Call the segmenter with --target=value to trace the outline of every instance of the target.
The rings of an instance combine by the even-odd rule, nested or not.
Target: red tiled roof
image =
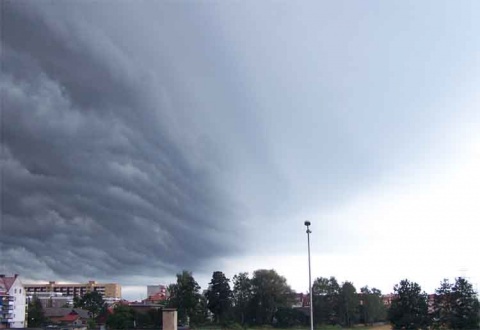
[[[58,321],[63,322],[73,322],[77,320],[80,316],[77,314],[71,313],[67,315],[66,315],[61,318],[58,319]]]
[[[48,307],[43,309],[46,317],[51,318],[56,318],[57,320],[66,316],[73,313],[78,315],[82,318],[88,318],[89,314],[87,310],[85,310],[78,308],[73,309],[71,308],[50,308]]]
[[[164,293],[158,292],[160,293],[157,293],[148,297],[145,301],[161,301],[166,300],[166,295]]]

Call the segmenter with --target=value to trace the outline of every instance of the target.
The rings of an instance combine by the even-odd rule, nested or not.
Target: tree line
[[[200,287],[193,277],[191,272],[185,271],[177,275],[177,282],[168,286],[170,295],[166,306],[177,308],[179,321],[184,324],[202,324],[210,321],[214,323],[226,324],[235,322],[244,325],[255,325],[272,324],[275,315],[283,308],[290,308],[294,300],[294,293],[287,283],[285,278],[279,275],[273,270],[256,270],[251,278],[247,273],[240,273],[234,276],[232,283],[223,272],[217,271],[213,273],[208,289],[201,293]]]
[[[378,322],[390,322],[395,329],[478,329],[480,320],[480,306],[477,294],[470,283],[463,277],[456,278],[454,283],[444,280],[433,296],[428,296],[417,283],[404,280],[395,286],[390,304],[384,302],[382,293],[379,289],[363,286],[358,292],[352,282],[338,283],[335,277],[318,277],[312,285],[314,321],[315,325],[337,325],[350,328],[356,324],[372,324]],[[185,271],[177,275],[177,282],[168,286],[170,296],[165,305],[177,308],[180,323],[198,325],[212,322],[226,326],[233,324],[244,326],[272,325],[279,327],[309,326],[309,308],[296,306],[295,293],[287,283],[286,279],[274,270],[259,269],[253,272],[251,277],[246,273],[239,273],[230,281],[221,270],[214,272],[207,290],[202,293],[191,272]]]
[[[402,281],[394,287],[395,296],[388,311],[388,318],[395,329],[424,329],[428,328],[441,329],[480,329],[480,305],[477,294],[474,290],[472,286],[465,278],[460,277],[455,279],[455,283],[451,283],[446,279],[441,282],[440,287],[436,289],[434,294],[431,298],[422,290],[419,284],[405,280]]]
[[[372,324],[378,322],[389,322],[396,329],[478,329],[480,320],[480,305],[477,294],[470,283],[463,277],[456,278],[454,284],[445,279],[436,290],[434,295],[428,296],[417,283],[405,279],[396,285],[390,301],[386,303],[380,290],[366,286],[357,291],[352,282],[338,283],[335,277],[320,277],[315,279],[312,288],[313,309],[315,326],[326,325],[336,325],[344,327],[352,327],[357,324]],[[184,271],[176,275],[176,282],[168,286],[169,297],[164,303],[165,307],[177,308],[179,324],[188,324],[193,327],[212,323],[227,328],[270,325],[282,328],[302,326],[308,326],[310,321],[310,306],[302,306],[303,301],[298,301],[298,297],[288,284],[285,278],[273,270],[260,269],[253,272],[251,276],[245,272],[237,274],[230,281],[222,271],[215,271],[207,289],[203,292],[190,271]],[[107,316],[106,323],[109,329],[148,328],[161,327],[162,320],[161,310],[152,310],[145,314],[136,313],[131,307],[120,304],[114,307],[114,313]],[[88,310],[93,320],[98,316],[106,312],[106,305],[98,292],[92,292],[74,300],[74,306]],[[32,299],[29,308],[29,326],[39,325],[45,321],[39,299]],[[304,301],[309,302],[309,296],[303,295]]]
[[[178,309],[178,317],[181,323],[202,324],[209,321],[224,325],[234,323],[244,326],[272,325],[282,327],[301,326],[309,324],[309,308],[303,307],[303,299],[309,300],[306,295],[300,302],[294,292],[287,283],[286,279],[274,270],[259,269],[253,272],[251,278],[247,272],[236,274],[231,282],[221,270],[214,272],[206,292],[200,293],[200,287],[193,277],[192,273],[187,271],[177,274],[177,282],[168,286],[170,297],[165,305]],[[386,309],[382,301],[382,295],[380,290],[366,286],[361,288],[359,295],[353,284],[347,281],[340,285],[334,277],[326,278],[320,277],[313,282],[313,301],[314,319],[316,324],[323,324],[340,325],[349,327],[357,323],[372,323],[386,320]]]

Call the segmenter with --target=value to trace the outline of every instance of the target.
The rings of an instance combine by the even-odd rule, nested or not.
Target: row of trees
[[[395,286],[390,307],[385,305],[381,291],[375,288],[361,287],[358,293],[353,283],[346,281],[340,284],[334,277],[327,278],[321,277],[313,282],[313,307],[315,324],[339,325],[349,327],[359,323],[370,324],[382,321],[388,321],[397,329],[419,329],[429,327],[459,329],[475,329],[479,327],[479,317],[480,309],[477,295],[470,283],[465,278],[456,278],[454,285],[445,279],[430,299],[417,283],[404,280]],[[170,296],[167,305],[178,309],[179,320],[184,323],[201,324],[210,321],[222,324],[237,323],[241,325],[273,325],[284,327],[309,325],[309,308],[291,308],[296,303],[295,295],[287,283],[285,278],[274,271],[261,269],[254,272],[250,278],[248,273],[240,273],[234,276],[232,282],[220,271],[214,272],[207,290],[200,294],[200,287],[193,277],[191,272],[185,271],[177,275],[177,282],[169,286]]]
[[[320,277],[315,280],[313,284],[313,297],[314,317],[315,323],[328,324],[340,324],[349,327],[356,323],[362,323],[371,324],[375,322],[384,321],[386,317],[386,309],[382,299],[382,294],[380,290],[366,286],[361,288],[359,294],[354,286],[351,282],[347,281],[340,285],[334,277],[326,278]]]
[[[231,287],[229,279],[220,271],[214,272],[208,288],[204,293],[200,293],[200,287],[190,272],[184,271],[177,275],[177,282],[168,286],[170,296],[166,306],[177,308],[180,322],[185,323],[201,324],[209,320],[211,315],[214,323],[223,323],[236,322],[242,324],[272,324],[276,312],[280,309],[290,307],[293,301],[293,292],[287,283],[285,278],[279,275],[273,270],[256,270],[251,279],[247,273],[241,273],[234,276],[233,281],[233,287]]]
[[[480,305],[477,295],[472,286],[466,279],[460,277],[456,279],[454,285],[447,280],[444,280],[436,291],[432,301],[417,283],[404,280],[394,287],[395,296],[389,309],[388,314],[388,318],[395,329],[420,329],[430,327],[441,329],[478,329],[480,326]]]
[[[427,328],[448,329],[478,329],[480,318],[480,304],[471,284],[465,278],[457,278],[454,283],[444,280],[433,296],[428,296],[417,283],[404,280],[395,286],[391,304],[388,309],[384,303],[381,291],[375,288],[363,287],[358,292],[352,283],[348,281],[339,284],[334,277],[326,278],[320,277],[313,282],[313,307],[315,324],[339,325],[349,327],[359,323],[370,324],[381,321],[389,321],[395,329],[423,329]],[[238,273],[231,282],[221,271],[214,272],[208,288],[202,293],[191,272],[185,271],[177,275],[177,282],[168,286],[170,296],[165,306],[177,308],[179,321],[183,324],[199,325],[212,322],[226,326],[237,323],[243,326],[272,325],[280,327],[305,326],[309,325],[309,308],[292,308],[300,302],[295,299],[295,294],[287,283],[285,278],[274,271],[261,269],[254,272],[251,277],[246,273]],[[135,327],[160,327],[162,323],[161,310],[153,309],[146,314],[135,313],[129,306],[117,305],[106,321],[110,329],[125,329]],[[106,312],[106,305],[98,292],[92,292],[74,300],[74,306],[88,310],[93,321],[97,316]],[[29,325],[36,327],[45,322],[39,299],[32,299],[29,308]]]
[[[284,326],[307,325],[309,321],[309,308],[292,308],[296,301],[295,294],[287,283],[286,279],[274,270],[266,270],[262,269],[254,272],[251,278],[248,273],[240,273],[234,276],[232,284],[223,272],[218,271],[214,272],[208,288],[204,293],[200,293],[200,287],[190,272],[184,271],[177,275],[177,282],[169,286],[170,297],[167,305],[178,309],[179,320],[183,323],[202,324],[211,318],[213,322],[224,324],[233,322],[243,325],[261,325],[268,324]],[[385,320],[386,316],[386,310],[382,301],[380,290],[374,288],[362,287],[360,296],[351,282],[345,282],[340,285],[334,277],[326,278],[321,277],[314,280],[313,289],[314,320],[318,324],[340,324],[348,327],[358,322],[369,323]]]

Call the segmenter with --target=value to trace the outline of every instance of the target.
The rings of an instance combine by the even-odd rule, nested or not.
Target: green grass
[[[293,327],[282,329],[284,328],[277,328],[269,325],[243,328],[239,325],[234,326],[230,327],[223,327],[213,325],[211,326],[196,327],[195,330],[276,330],[274,329],[283,330],[310,330],[310,327]],[[360,330],[391,330],[391,325],[377,325],[375,326],[357,326],[351,329]],[[340,326],[323,325],[325,326],[318,326],[313,330],[336,330],[347,329]]]

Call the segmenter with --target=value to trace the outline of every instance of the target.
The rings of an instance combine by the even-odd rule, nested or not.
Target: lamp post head
[[[311,225],[310,221],[306,220],[308,221],[305,221],[304,223],[307,228],[307,229],[306,233],[309,234],[312,232],[310,231],[309,226]]]

